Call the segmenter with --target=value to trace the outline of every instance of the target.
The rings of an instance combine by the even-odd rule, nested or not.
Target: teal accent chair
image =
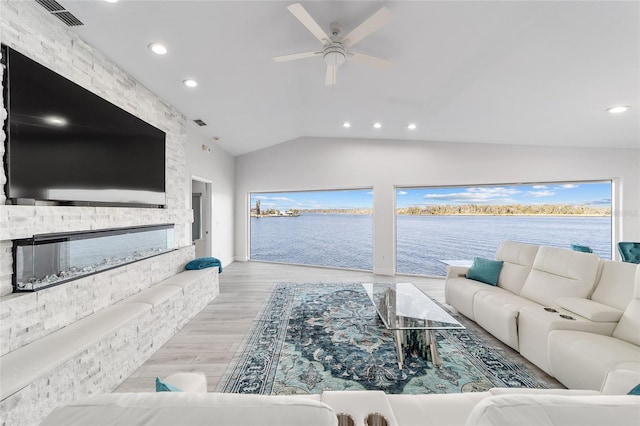
[[[618,242],[617,246],[623,262],[633,263],[640,264],[640,242]]]
[[[593,251],[590,247],[582,245],[574,244],[572,244],[571,247],[572,250],[575,251],[589,253],[593,253]]]

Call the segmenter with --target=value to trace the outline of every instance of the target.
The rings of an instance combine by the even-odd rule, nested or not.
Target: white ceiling
[[[219,137],[219,145],[236,156],[303,136],[336,137],[594,147],[640,147],[640,2],[604,1],[468,1],[306,1],[302,5],[328,33],[330,22],[341,22],[346,34],[384,5],[394,14],[389,24],[357,44],[353,50],[393,61],[386,71],[349,61],[338,68],[337,86],[324,86],[325,65],[321,56],[278,64],[271,57],[320,49],[320,43],[286,8],[292,1],[148,1],[121,0],[117,3],[62,0],[58,1],[85,24],[73,31],[191,119],[201,119],[209,124],[197,130],[208,138]],[[153,41],[163,42],[170,52],[162,57],[152,54],[146,46]],[[607,106],[632,105],[631,111],[618,116],[605,113]],[[196,78],[200,86],[190,90],[181,84],[185,78]],[[370,125],[379,120],[385,127],[376,131]],[[419,127],[410,132],[405,125],[414,121]],[[345,119],[352,123],[350,130],[340,126]]]

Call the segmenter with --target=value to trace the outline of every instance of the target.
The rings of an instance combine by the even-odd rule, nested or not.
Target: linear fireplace
[[[174,250],[174,224],[169,224],[79,232],[36,235],[31,238],[13,240],[13,292],[36,291],[161,254]]]

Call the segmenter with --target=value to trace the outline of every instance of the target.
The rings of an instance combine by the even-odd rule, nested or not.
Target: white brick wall
[[[30,293],[14,294],[8,297],[0,298],[0,355],[10,352],[49,334],[140,291],[183,270],[185,264],[194,257],[194,247],[190,246],[185,248],[123,266],[57,286]]]
[[[192,318],[219,293],[218,275],[216,269],[209,269],[207,273],[200,276],[171,299],[140,314],[116,331],[110,333],[82,352],[71,357],[67,361],[47,372],[22,389],[0,402],[1,421],[3,426],[26,425],[39,424],[53,409],[92,394],[110,392],[149,358],[154,352],[171,338],[188,320]]]
[[[0,1],[0,42],[17,50],[47,67],[166,132],[166,194],[167,204],[165,209],[137,208],[30,206],[4,206],[6,177],[4,169],[4,161],[0,161],[0,274],[0,296],[7,296],[12,292],[11,279],[12,261],[10,257],[12,239],[29,237],[36,234],[75,231],[155,224],[174,223],[176,247],[184,247],[191,244],[189,226],[193,217],[185,193],[185,166],[186,120],[183,115],[114,64],[100,52],[82,40],[58,19],[48,13],[34,1],[9,1]],[[4,131],[0,130],[0,156],[4,156]],[[0,107],[0,119],[6,120],[6,110]]]

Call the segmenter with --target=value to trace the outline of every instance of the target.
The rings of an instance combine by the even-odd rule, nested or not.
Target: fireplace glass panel
[[[125,228],[75,233],[41,235],[31,238],[14,241],[14,291],[34,291],[134,262],[174,250],[174,225],[158,225],[132,228]]]

